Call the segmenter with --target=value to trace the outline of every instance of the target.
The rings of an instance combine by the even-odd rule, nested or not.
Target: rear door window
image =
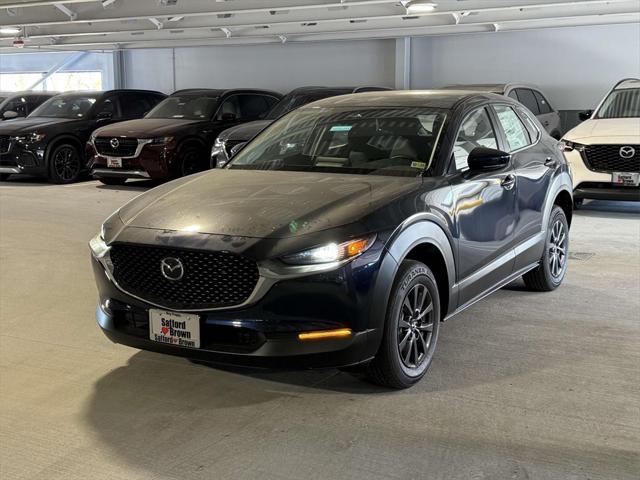
[[[534,95],[538,104],[539,110],[540,110],[540,114],[544,114],[551,113],[553,110],[545,98],[540,92],[533,90]]]
[[[269,102],[269,99],[274,97],[268,97],[264,95],[246,94],[246,95],[237,95],[240,117],[241,120],[251,120],[260,118],[270,110],[273,104]]]
[[[120,95],[120,102],[122,113],[122,117],[126,119],[133,119],[142,117],[152,109],[152,105],[146,95],[131,93],[125,93]]]
[[[525,147],[532,143],[527,129],[514,110],[510,106],[502,105],[493,105],[505,135],[508,149],[507,150],[509,153]]]
[[[517,91],[518,100],[530,110],[536,116],[540,114],[540,111],[536,99],[532,90],[523,88],[519,88],[515,90]]]

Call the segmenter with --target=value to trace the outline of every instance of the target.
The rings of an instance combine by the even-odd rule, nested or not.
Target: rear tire
[[[103,178],[98,178],[99,181],[104,184],[113,186],[124,185],[127,180],[127,178],[114,177],[105,177]]]
[[[534,291],[551,291],[557,288],[562,282],[566,273],[568,261],[569,243],[569,229],[567,220],[564,212],[561,207],[555,205],[551,213],[545,243],[544,251],[538,267],[522,276],[527,288]]]
[[[581,208],[584,202],[584,200],[582,199],[574,199],[573,204],[574,211],[575,210],[577,210]]]
[[[49,162],[49,178],[51,182],[58,184],[68,184],[76,182],[80,178],[82,171],[82,162],[80,153],[77,147],[71,144],[61,144],[56,147],[51,154]]]
[[[432,272],[425,264],[411,260],[405,260],[401,265],[392,288],[384,329],[383,338],[380,348],[374,359],[367,365],[367,373],[370,380],[384,387],[402,389],[410,387],[423,378],[431,364],[436,346],[440,323],[440,304],[437,284]]]

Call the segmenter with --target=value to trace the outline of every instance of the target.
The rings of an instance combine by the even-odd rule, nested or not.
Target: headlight
[[[89,245],[93,255],[95,258],[100,259],[104,257],[108,252],[110,248],[105,242],[100,234],[90,240]]]
[[[151,139],[150,144],[155,145],[165,145],[172,142],[174,139],[174,137],[168,136],[166,137],[158,137]]]
[[[212,148],[211,152],[211,156],[214,157],[221,153],[224,149],[224,143],[220,138],[216,138],[216,139]]]
[[[288,264],[297,265],[307,265],[331,263],[338,262],[353,258],[365,252],[375,241],[375,235],[365,238],[348,241],[342,244],[332,243],[320,246],[304,251],[282,257],[282,261]]]
[[[45,139],[46,135],[42,133],[35,133],[34,131],[34,133],[18,136],[11,137],[11,140],[16,141],[22,143],[30,143],[39,142]]]
[[[585,147],[585,145],[584,145],[566,140],[562,139],[559,143],[559,147],[562,151],[567,152],[569,152],[575,150],[580,152],[584,151]]]

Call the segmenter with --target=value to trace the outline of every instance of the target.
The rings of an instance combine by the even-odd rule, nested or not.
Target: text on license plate
[[[159,310],[157,309],[149,309],[149,331],[150,339],[154,341],[170,345],[194,348],[200,348],[200,319],[199,315]]]
[[[630,186],[638,186],[640,183],[640,173],[636,172],[614,172],[612,175],[612,183],[619,185]]]
[[[107,167],[110,168],[121,168],[122,166],[122,159],[120,158],[113,158],[111,157],[107,159]]]

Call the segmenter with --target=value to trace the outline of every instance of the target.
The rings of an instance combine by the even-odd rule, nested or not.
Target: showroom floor
[[[528,293],[516,282],[444,325],[430,375],[413,389],[399,392],[382,391],[341,372],[331,371],[279,373],[220,370],[193,365],[187,361],[111,344],[100,332],[93,319],[96,293],[90,268],[87,242],[108,214],[146,188],[140,186],[111,188],[88,182],[65,187],[19,180],[0,184],[0,341],[1,479],[201,479],[224,478],[335,479],[339,478],[520,479],[635,479],[640,468],[640,250],[640,205],[592,202],[576,214],[572,234],[572,260],[564,286],[550,294]]]

